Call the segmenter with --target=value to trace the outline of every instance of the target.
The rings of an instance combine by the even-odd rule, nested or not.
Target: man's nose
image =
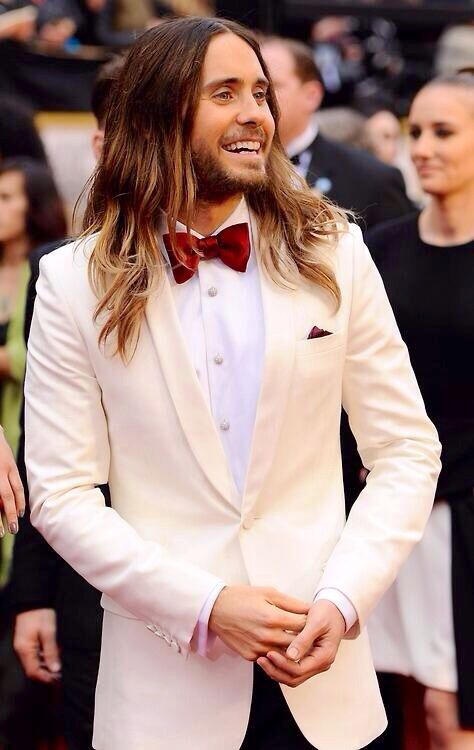
[[[242,125],[249,124],[261,125],[265,117],[265,113],[262,106],[256,101],[254,96],[251,94],[249,95],[242,96],[240,110],[236,118],[238,123]]]

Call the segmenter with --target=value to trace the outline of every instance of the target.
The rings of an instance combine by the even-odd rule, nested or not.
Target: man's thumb
[[[302,659],[312,647],[316,636],[314,632],[310,632],[307,624],[299,635],[296,637],[288,647],[286,653],[289,659],[296,662]]]

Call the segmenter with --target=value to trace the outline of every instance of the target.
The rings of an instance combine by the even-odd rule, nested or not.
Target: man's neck
[[[204,236],[210,235],[217,228],[232,214],[242,198],[242,194],[238,194],[228,198],[223,201],[218,203],[214,203],[203,201],[197,202],[196,209],[190,227],[200,234]],[[185,223],[185,217],[180,216],[179,220]]]
[[[284,143],[284,145],[286,152],[290,158],[304,151],[309,148],[315,139],[318,133],[318,124],[315,116],[312,116],[303,130],[302,130],[291,139]]]

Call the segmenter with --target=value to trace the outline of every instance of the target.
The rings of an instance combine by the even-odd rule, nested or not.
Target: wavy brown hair
[[[167,21],[142,35],[130,50],[119,78],[105,125],[105,141],[102,156],[93,177],[84,219],[83,236],[97,233],[89,264],[90,281],[99,299],[95,314],[103,321],[99,341],[103,344],[112,336],[115,350],[126,360],[134,352],[148,297],[164,271],[164,261],[160,262],[156,238],[161,212],[165,210],[172,241],[178,216],[185,217],[187,227],[191,226],[197,191],[191,148],[191,136],[195,113],[199,102],[202,66],[209,42],[216,34],[233,33],[243,39],[254,51],[265,74],[269,78],[257,41],[251,32],[235,22],[213,18],[186,18]],[[323,198],[315,194],[295,172],[276,134],[267,162],[268,179],[265,187],[248,193],[247,200],[256,217],[261,235],[267,240],[262,251],[262,262],[267,272],[278,284],[294,286],[300,275],[326,289],[339,305],[340,293],[328,254],[346,223],[345,214]],[[278,122],[278,108],[274,92],[270,85],[268,102],[272,116]]]

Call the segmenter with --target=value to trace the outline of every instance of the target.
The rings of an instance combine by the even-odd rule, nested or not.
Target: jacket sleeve
[[[366,485],[353,506],[342,534],[327,564],[319,587],[336,587],[349,598],[357,612],[359,621],[350,635],[356,635],[372,608],[391,583],[413,546],[421,537],[432,507],[440,466],[440,446],[435,428],[427,417],[422,398],[410,362],[406,347],[401,338],[379,274],[361,237],[360,230],[354,227],[351,231],[353,248],[352,296],[343,382],[343,403],[363,464],[370,472]]]
[[[101,400],[101,389],[91,365],[85,342],[68,305],[66,288],[74,283],[64,279],[64,262],[57,262],[54,254],[42,260],[35,307],[29,342],[27,373],[25,385],[25,449],[32,522],[54,549],[89,582],[150,628],[168,634],[168,640],[178,645],[181,652],[186,654],[204,602],[219,579],[207,572],[173,557],[166,549],[154,542],[145,540],[112,508],[106,507],[103,494],[96,486],[108,483],[110,451],[106,417]]]
[[[25,491],[27,509],[25,516],[20,523],[14,547],[10,581],[14,611],[18,613],[40,608],[54,608],[56,601],[58,574],[60,559],[56,553],[32,525],[30,519],[28,489],[25,464],[24,441],[24,402],[23,400],[20,415],[20,434],[17,461],[18,468]],[[55,248],[56,244],[34,251],[30,257],[30,275],[27,289],[23,331],[25,346],[28,342],[36,294],[36,284],[39,273],[39,260],[41,252],[46,252]]]

